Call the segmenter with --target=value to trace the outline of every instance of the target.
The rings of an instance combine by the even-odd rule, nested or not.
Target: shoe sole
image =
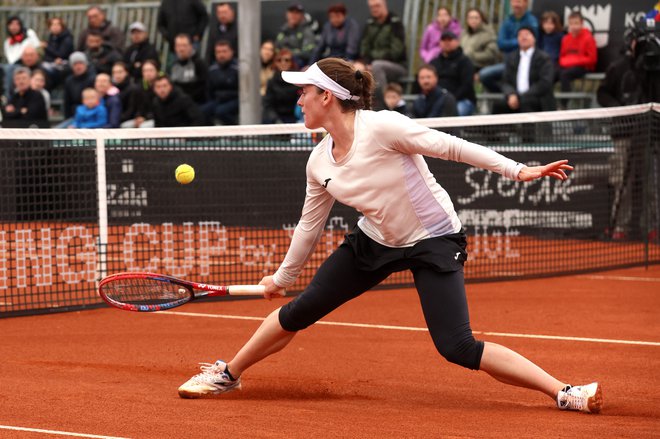
[[[198,392],[188,391],[184,389],[179,389],[178,393],[181,398],[188,399],[195,399],[214,398],[227,393],[231,392],[235,390],[241,390],[241,384],[226,390],[211,392]]]
[[[600,413],[602,409],[603,403],[602,390],[600,384],[598,384],[596,391],[594,395],[588,399],[587,404],[588,409],[589,413],[596,414]]]

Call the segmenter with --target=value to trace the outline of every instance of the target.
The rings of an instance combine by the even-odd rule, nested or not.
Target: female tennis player
[[[335,199],[363,213],[355,229],[321,266],[303,293],[271,314],[230,362],[202,363],[202,371],[178,388],[180,397],[197,398],[219,394],[239,388],[242,373],[253,364],[283,349],[299,331],[308,327],[341,305],[375,286],[395,271],[411,270],[429,331],[438,351],[449,361],[470,369],[482,370],[504,383],[538,390],[553,398],[560,409],[600,412],[603,394],[598,383],[575,386],[559,381],[524,357],[501,345],[475,340],[470,325],[464,285],[463,265],[467,258],[466,237],[448,194],[435,180],[422,156],[426,156],[462,162],[498,173],[513,180],[527,181],[550,176],[564,181],[572,167],[564,160],[541,166],[524,166],[489,149],[423,126],[394,111],[370,111],[374,81],[370,73],[357,70],[344,60],[329,58],[314,64],[303,72],[283,72],[284,81],[303,87],[299,102],[307,129],[323,128],[329,133],[311,153],[306,169],[307,181],[306,196],[301,217],[284,261],[275,273],[262,279],[266,298],[274,297],[293,284],[320,238]]]

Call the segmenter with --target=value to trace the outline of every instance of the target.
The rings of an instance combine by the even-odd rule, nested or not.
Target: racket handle
[[[263,295],[265,291],[265,285],[232,285],[227,287],[229,295],[233,295],[238,296],[238,295],[253,296]]]

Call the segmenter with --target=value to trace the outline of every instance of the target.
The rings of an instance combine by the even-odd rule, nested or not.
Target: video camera
[[[660,23],[650,18],[644,18],[637,22],[634,28],[630,29],[626,36],[626,42],[630,48],[634,40],[636,44],[634,52],[636,58],[642,57],[641,64],[645,71],[650,72],[660,72]]]

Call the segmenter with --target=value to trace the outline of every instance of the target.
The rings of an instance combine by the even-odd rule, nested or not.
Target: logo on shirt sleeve
[[[327,188],[329,181],[330,183],[331,178],[327,178],[326,180],[325,178],[325,181],[323,185],[324,188]]]

